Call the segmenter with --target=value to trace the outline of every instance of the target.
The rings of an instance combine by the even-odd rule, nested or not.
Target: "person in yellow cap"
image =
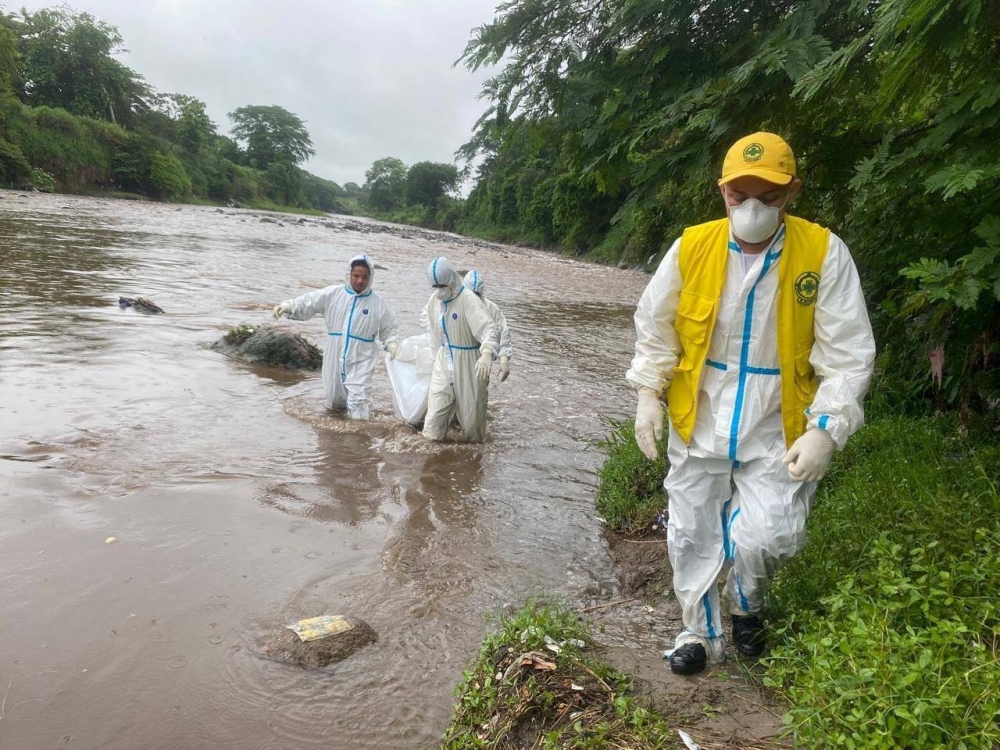
[[[810,503],[833,455],[864,422],[863,401],[871,378],[875,346],[856,267],[845,243],[828,229],[786,213],[801,188],[791,147],[776,134],[758,132],[737,141],[726,154],[719,183],[727,217],[687,228],[666,254],[637,305],[635,355],[625,378],[638,393],[635,433],[639,448],[653,460],[664,429],[663,399],[668,407],[668,553],[673,572],[673,589],[682,608],[684,629],[666,655],[675,674],[692,674],[725,657],[726,647],[717,582],[726,563],[732,563],[724,588],[736,651],[755,658],[765,650],[765,634],[761,615],[768,583],[780,564],[801,549]]]

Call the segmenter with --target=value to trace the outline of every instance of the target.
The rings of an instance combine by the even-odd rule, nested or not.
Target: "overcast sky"
[[[364,182],[364,173],[375,159],[394,155],[408,164],[423,160],[451,162],[456,149],[468,140],[472,126],[487,105],[476,98],[485,73],[470,74],[464,67],[452,68],[475,27],[491,20],[497,0],[111,0],[68,0],[67,4],[118,27],[130,52],[119,57],[160,92],[189,94],[203,100],[221,133],[229,133],[228,111],[247,104],[280,105],[304,119],[317,153],[305,166],[309,171],[337,182]],[[32,0],[0,1],[9,11],[22,7],[32,10],[59,4]]]

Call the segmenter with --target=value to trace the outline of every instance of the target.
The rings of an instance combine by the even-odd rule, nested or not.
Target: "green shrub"
[[[149,188],[157,197],[179,199],[191,194],[191,181],[187,174],[181,161],[176,155],[169,153],[156,152],[151,155],[150,161]]]
[[[55,131],[68,136],[75,137],[79,136],[78,122],[81,118],[75,116],[63,109],[44,106],[33,108],[33,115],[36,126],[40,128]]]
[[[251,168],[234,164],[232,166],[233,175],[232,182],[232,196],[233,200],[243,203],[251,202],[258,198],[260,192],[258,186],[258,177],[260,173]]]
[[[662,486],[666,471],[666,434],[661,442],[658,461],[651,461],[644,456],[635,442],[633,421],[607,420],[610,432],[605,439],[596,444],[608,454],[598,474],[599,485],[595,501],[597,510],[612,530],[627,533],[638,533],[651,528],[657,516],[666,506],[666,496]]]
[[[53,175],[41,169],[32,169],[29,174],[26,186],[41,192],[53,192],[55,188],[55,181]]]
[[[120,189],[146,193],[149,187],[151,165],[154,146],[150,137],[143,134],[131,133],[125,140],[115,154],[113,161],[115,179]]]
[[[118,126],[92,119],[72,116],[59,109],[44,107],[33,108],[7,101],[2,105],[4,125],[10,141],[20,149],[31,167],[45,171],[52,175],[56,187],[67,190],[106,186],[112,183],[112,156],[117,146],[125,137],[125,132]]]
[[[241,324],[241,325],[229,328],[223,338],[226,343],[233,346],[239,346],[246,342],[254,333],[257,329],[253,326],[248,324]]]
[[[30,165],[19,147],[0,137],[0,183],[9,186],[19,186],[30,170]]]
[[[1000,551],[999,446],[979,444],[958,432],[953,419],[890,419],[871,425],[851,441],[815,500],[806,548],[781,570],[771,589],[772,618],[781,642],[767,661],[767,681],[793,705],[785,720],[802,745],[855,748],[992,748],[1000,743]]]

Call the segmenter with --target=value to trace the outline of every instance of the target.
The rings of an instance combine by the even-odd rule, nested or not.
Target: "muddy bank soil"
[[[748,750],[792,747],[779,738],[782,727],[780,716],[786,711],[762,686],[762,669],[757,663],[743,660],[731,655],[725,664],[712,665],[701,675],[683,677],[672,674],[662,652],[673,646],[674,637],[683,627],[680,607],[671,590],[672,571],[667,558],[665,531],[658,531],[641,537],[629,536],[606,531],[605,536],[620,585],[618,604],[591,607],[584,615],[593,623],[598,634],[598,654],[603,660],[635,678],[635,692],[644,698],[676,728],[685,730],[703,748],[720,748]],[[724,627],[728,637],[731,625],[728,616],[724,616]],[[619,642],[643,642],[641,649]]]
[[[617,575],[622,597],[652,597],[661,596],[671,588],[671,573],[667,558],[666,533],[662,530],[638,537],[607,530],[604,534]]]

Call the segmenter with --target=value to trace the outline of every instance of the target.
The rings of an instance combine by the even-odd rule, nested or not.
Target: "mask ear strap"
[[[784,211],[788,206],[790,198],[791,198],[792,190],[791,191],[792,182],[790,182],[788,191],[786,193],[785,199],[782,205],[779,209],[780,211]]]

